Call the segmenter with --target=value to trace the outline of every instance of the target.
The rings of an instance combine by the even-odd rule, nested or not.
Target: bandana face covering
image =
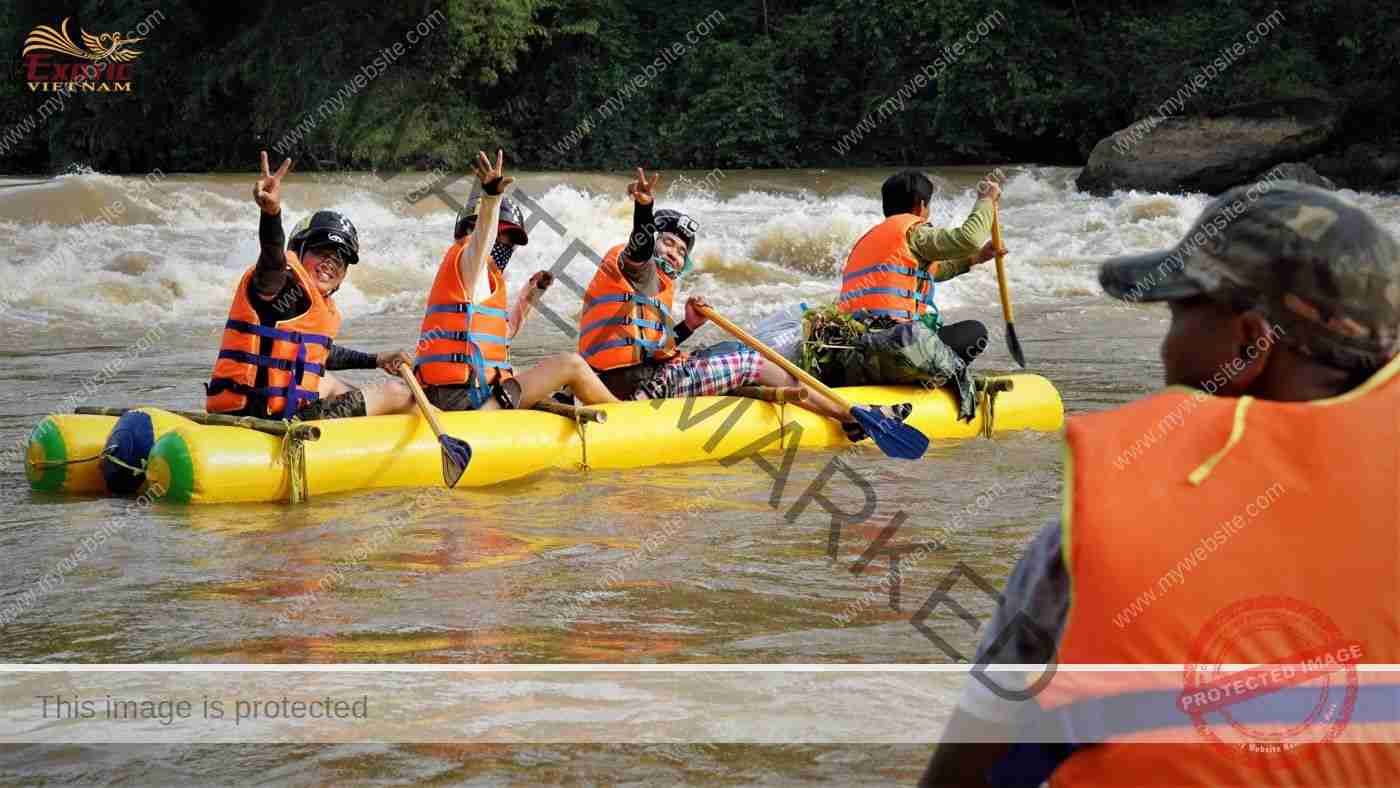
[[[497,240],[490,251],[490,255],[492,259],[499,271],[504,272],[515,250],[515,245]]]
[[[657,267],[661,271],[673,280],[677,280],[691,267],[692,261],[689,254],[686,255],[683,266],[680,271],[676,271],[668,258],[658,253],[653,256],[653,262]]]

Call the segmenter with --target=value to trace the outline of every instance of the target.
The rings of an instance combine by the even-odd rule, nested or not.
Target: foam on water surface
[[[225,314],[233,285],[257,256],[257,211],[248,196],[252,177],[183,175],[146,179],[79,171],[50,180],[0,189],[0,275],[8,285],[0,301],[0,321],[95,318],[117,324],[159,321],[215,322]],[[822,302],[835,296],[846,252],[881,216],[878,189],[884,171],[726,172],[721,179],[682,174],[667,175],[657,204],[691,213],[702,225],[692,272],[681,285],[682,294],[703,294],[718,308],[746,321],[788,301]],[[1203,195],[1172,195],[1127,191],[1100,198],[1077,191],[1070,168],[1009,167],[1001,213],[1011,282],[1017,303],[1049,302],[1067,296],[1097,294],[1094,262],[1103,256],[1163,248],[1181,238],[1209,199]],[[283,226],[288,230],[311,211],[328,208],[350,215],[360,231],[362,258],[336,297],[347,316],[418,311],[451,236],[454,212],[434,196],[410,205],[403,198],[420,173],[384,180],[372,175],[294,175],[285,186]],[[577,241],[601,255],[627,238],[632,208],[623,191],[624,176],[585,173],[522,176],[520,186],[566,230],[562,235],[540,222],[506,274],[512,290],[523,286],[533,272],[550,266]],[[930,221],[949,228],[963,221],[975,200],[968,172],[963,168],[936,171]],[[939,303],[947,310],[996,302],[996,283],[988,268],[939,286]],[[1400,203],[1382,196],[1345,192],[1393,230],[1400,229]],[[577,317],[579,295],[567,286],[557,286],[545,298],[545,305],[566,319]],[[592,262],[578,254],[565,271],[582,287],[591,276]],[[465,202],[469,178],[448,187]]]

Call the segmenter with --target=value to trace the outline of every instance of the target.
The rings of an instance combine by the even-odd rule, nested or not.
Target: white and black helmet
[[[348,265],[358,263],[358,236],[356,228],[347,217],[335,211],[323,210],[315,213],[299,222],[293,230],[288,242],[288,249],[301,257],[305,250],[329,247],[335,248]]]
[[[699,229],[699,225],[697,221],[688,215],[672,209],[663,209],[654,212],[654,225],[658,234],[667,232],[674,233],[686,242],[688,252],[693,252]]]

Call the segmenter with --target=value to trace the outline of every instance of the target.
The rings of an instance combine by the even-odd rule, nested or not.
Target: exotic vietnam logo
[[[134,62],[142,52],[131,47],[145,38],[117,32],[94,35],[79,28],[84,46],[79,46],[71,37],[68,30],[70,18],[65,18],[58,29],[45,25],[38,26],[27,36],[21,56],[26,65],[28,85],[32,92],[62,91],[67,92],[131,92]]]

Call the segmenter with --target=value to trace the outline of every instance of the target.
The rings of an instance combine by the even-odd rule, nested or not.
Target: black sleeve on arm
[[[676,323],[673,330],[677,346],[685,341],[694,333],[683,320]]]
[[[330,349],[326,364],[327,370],[362,369],[373,369],[378,367],[376,354],[364,352],[333,344]]]
[[[259,294],[270,297],[276,296],[282,289],[288,278],[288,271],[286,266],[285,237],[280,214],[272,215],[260,211],[259,239],[260,251],[252,283],[254,288]]]
[[[625,258],[637,262],[649,262],[654,254],[655,242],[654,236],[655,230],[653,215],[653,204],[634,203],[634,215],[632,231],[624,253]]]

